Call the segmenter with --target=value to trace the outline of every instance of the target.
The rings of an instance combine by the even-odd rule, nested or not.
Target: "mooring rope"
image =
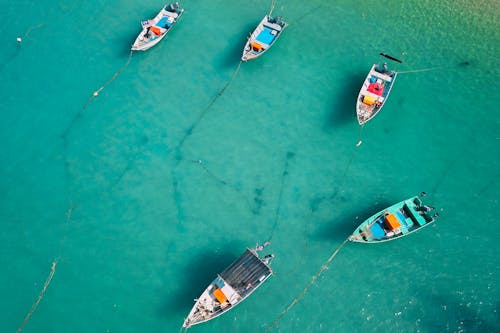
[[[93,99],[97,97],[101,91],[118,77],[121,73],[129,64],[131,60],[134,51],[130,51],[129,55],[126,62],[124,66],[114,73],[112,77],[93,93],[89,98],[85,104],[82,110],[82,113],[89,106]]]
[[[271,16],[275,6],[275,0],[272,0],[271,3],[270,11],[269,12],[268,16]]]
[[[244,61],[240,61],[237,66],[230,79],[226,83],[218,92],[216,95],[202,111],[198,117],[188,129],[185,134],[174,149],[175,150],[178,161],[181,159],[181,149],[188,137],[190,137],[196,128],[203,119],[207,113],[216,102],[224,93],[225,91],[230,85],[234,80],[240,69],[241,65]]]
[[[412,70],[402,71],[396,72],[399,74],[415,73],[422,72],[432,71],[436,70],[445,69],[452,69],[458,66],[466,66],[470,64],[469,61],[465,61],[456,65],[448,66],[445,65],[441,66],[427,68],[421,69]]]
[[[329,264],[346,244],[350,238],[346,238],[343,242],[330,256],[321,267],[319,271],[314,275],[306,287],[302,291],[299,295],[295,297],[292,301],[269,326],[265,329],[265,333],[269,332],[273,327],[277,325],[280,321],[300,300],[308,291],[310,288],[317,280],[323,272],[323,271],[327,269]]]
[[[66,129],[61,136],[65,139],[71,130],[76,122],[90,105],[92,101],[96,98],[103,89],[110,84],[127,68],[131,61],[133,53],[133,51],[130,51],[129,55],[125,64],[117,71],[113,75],[113,76],[100,87],[89,97],[84,105],[80,111],[75,115]]]
[[[278,197],[277,206],[275,212],[275,216],[273,226],[270,235],[267,240],[267,242],[271,242],[272,239],[274,235],[276,229],[279,223],[280,211],[281,209],[283,192],[285,185],[286,179],[288,175],[289,160],[295,156],[295,154],[291,152],[287,152],[285,163],[283,170],[283,171],[280,184],[280,189]]]
[[[35,26],[29,28],[25,34],[24,34],[22,38],[24,39],[28,37],[28,36],[32,31],[40,28],[44,26],[45,24],[45,22],[43,22]]]
[[[236,193],[242,198],[249,209],[249,210],[253,210],[252,205],[251,205],[249,200],[241,191],[238,187],[223,179],[215,174],[207,167],[205,162],[199,159],[199,160],[188,159],[187,161],[200,166],[204,171],[206,173],[218,183],[223,186],[229,188]]]
[[[45,282],[41,292],[39,294],[36,300],[33,304],[30,310],[24,319],[22,323],[16,332],[19,333],[23,330],[25,326],[28,322],[33,314],[36,310],[46,291],[49,285],[50,284],[55,273],[57,262],[58,264],[58,259],[57,259],[53,261],[51,266],[51,270]]]
[[[33,315],[42,299],[45,295],[45,293],[51,282],[55,273],[57,265],[61,257],[63,249],[65,244],[67,233],[67,226],[71,219],[72,212],[74,208],[73,204],[71,204],[70,207],[66,213],[66,224],[65,233],[61,241],[59,250],[59,254],[56,259],[52,262],[50,271],[47,277],[42,289],[37,298],[31,307],[20,326],[16,332],[16,333],[20,333],[24,328]]]

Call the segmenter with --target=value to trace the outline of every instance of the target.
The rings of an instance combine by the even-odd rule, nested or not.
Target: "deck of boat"
[[[223,271],[220,275],[224,281],[240,294],[242,297],[259,284],[267,277],[272,274],[272,269],[260,259],[253,250],[247,249],[245,253]]]

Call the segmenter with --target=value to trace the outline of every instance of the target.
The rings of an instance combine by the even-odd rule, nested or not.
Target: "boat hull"
[[[244,47],[241,60],[246,61],[256,59],[266,53],[277,40],[286,26],[287,26],[287,23],[270,17],[271,16],[266,15],[251,34],[247,42]]]
[[[145,26],[134,42],[131,48],[132,51],[145,51],[158,44],[174,27],[184,12],[184,9],[178,8],[178,4],[173,7],[173,5],[168,5],[161,9],[159,13],[152,19],[144,22]]]
[[[196,301],[188,316],[185,320],[183,324],[185,328],[211,320],[229,311],[248,297],[272,275],[272,271],[266,262],[258,257],[256,249],[248,249],[244,254],[229,266],[212,281]]]
[[[434,216],[430,216],[433,208],[423,204],[420,198],[416,196],[397,203],[371,216],[358,226],[349,238],[349,241],[365,243],[378,243],[392,240],[406,236],[423,228],[429,225],[435,221]]]
[[[363,125],[377,115],[385,104],[390,93],[397,76],[397,72],[393,71],[377,70],[378,65],[374,64],[365,79],[358,95],[356,106],[356,112],[359,125]]]

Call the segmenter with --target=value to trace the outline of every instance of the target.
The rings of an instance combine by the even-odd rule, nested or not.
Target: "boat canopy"
[[[240,295],[244,295],[249,286],[257,286],[262,280],[264,278],[272,273],[271,269],[264,263],[261,260],[253,251],[247,249],[245,253],[222,272],[220,275],[224,280],[228,284],[237,291]]]

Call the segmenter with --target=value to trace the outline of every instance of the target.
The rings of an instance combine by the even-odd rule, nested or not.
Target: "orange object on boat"
[[[252,45],[252,48],[254,51],[259,52],[262,50],[262,46],[261,44],[256,42],[252,42],[251,47]]]
[[[394,230],[400,227],[401,227],[401,225],[397,218],[394,214],[387,214],[385,217],[385,223],[387,227],[391,230]]]
[[[375,97],[370,95],[365,95],[363,99],[363,103],[371,106],[372,105],[376,102]]]
[[[227,297],[226,296],[220,288],[216,288],[218,289],[215,289],[214,293],[213,293],[215,297],[220,304],[222,304],[227,301]]]
[[[150,29],[152,32],[158,36],[162,35],[161,34],[161,30],[160,28],[156,26],[152,26]]]

